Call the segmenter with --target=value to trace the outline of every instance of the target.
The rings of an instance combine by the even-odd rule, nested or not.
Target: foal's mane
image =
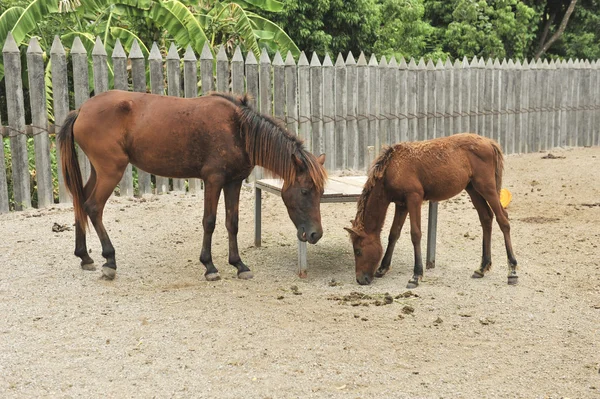
[[[300,160],[305,167],[315,186],[316,190],[323,191],[328,174],[323,166],[317,161],[316,157],[305,149],[302,141],[298,137],[287,131],[280,121],[255,111],[249,103],[250,99],[247,93],[242,96],[235,96],[223,93],[210,93],[210,95],[224,98],[237,106],[237,112],[242,129],[243,137],[245,141],[245,148],[250,158],[252,164],[262,166],[283,178],[286,185],[295,181],[297,170],[296,163],[291,159],[292,153]]]
[[[369,170],[368,177],[358,201],[357,208],[357,214],[353,226],[359,229],[364,229],[364,221],[366,204],[373,189],[377,182],[382,178],[394,151],[394,147],[390,146],[385,146],[378,158],[373,163]]]

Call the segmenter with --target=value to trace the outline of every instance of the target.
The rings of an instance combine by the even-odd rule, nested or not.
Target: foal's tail
[[[500,147],[496,141],[491,141],[491,143],[494,153],[495,172],[496,188],[497,192],[500,193],[502,186],[502,178],[504,166],[503,154]]]
[[[78,116],[78,111],[72,111],[67,116],[57,136],[60,144],[60,149],[62,169],[65,185],[68,190],[71,194],[73,198],[74,211],[76,224],[85,232],[87,227],[87,215],[83,207],[85,201],[84,197],[82,176],[78,161],[73,134],[73,126]]]

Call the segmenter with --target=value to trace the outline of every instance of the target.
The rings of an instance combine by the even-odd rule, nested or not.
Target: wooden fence
[[[334,65],[328,54],[322,61],[314,53],[309,61],[303,52],[297,62],[289,53],[284,61],[278,52],[272,61],[264,49],[258,62],[252,52],[244,59],[239,47],[230,61],[222,47],[215,58],[207,46],[198,58],[189,47],[182,60],[173,44],[169,49],[165,61],[155,42],[146,61],[138,44],[134,42],[128,57],[118,41],[111,56],[113,88],[178,96],[193,97],[213,90],[251,93],[255,107],[284,121],[289,130],[299,135],[314,154],[327,153],[327,169],[334,170],[346,169],[365,170],[382,146],[400,141],[429,139],[461,132],[473,132],[496,139],[507,154],[548,150],[555,147],[600,145],[600,66],[598,61],[528,61],[468,59],[451,61],[400,60],[371,57],[368,61],[362,52],[356,61],[352,53],[345,58],[339,54]],[[8,125],[2,129],[10,141],[13,199],[8,197],[4,150],[0,152],[0,213],[8,211],[11,199],[16,210],[32,207],[27,137],[34,137],[36,179],[38,208],[53,204],[51,164],[51,153],[56,151],[49,137],[54,128],[48,122],[43,53],[36,39],[32,39],[27,49],[27,66],[22,66],[18,47],[10,34],[3,49],[5,73]],[[107,62],[107,54],[99,39],[91,53],[93,80],[88,75],[88,54],[78,38],[70,49],[75,107],[79,107],[91,94],[109,90],[110,73]],[[50,51],[53,113],[56,125],[60,126],[69,111],[67,53],[57,37]],[[139,194],[186,189],[183,181],[157,177],[153,188],[150,175],[140,170],[137,174]],[[120,195],[134,195],[132,170],[129,166],[120,185]],[[22,67],[28,70],[30,104],[24,104]],[[59,202],[70,202],[58,170]],[[201,188],[198,180],[190,179],[187,188],[192,194]],[[84,175],[89,175],[89,163],[81,153],[80,161]],[[25,105],[31,110],[31,126],[25,126]]]

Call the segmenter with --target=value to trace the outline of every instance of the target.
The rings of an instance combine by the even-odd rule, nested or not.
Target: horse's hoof
[[[103,266],[102,271],[102,275],[101,277],[106,280],[114,280],[114,279],[116,275],[116,269],[111,268],[109,267]]]
[[[409,281],[406,287],[408,289],[413,289],[418,287],[418,281]]]
[[[209,281],[217,281],[221,279],[220,274],[217,272],[213,273],[210,273],[205,275],[206,280]]]
[[[239,279],[248,280],[253,278],[253,273],[249,270],[247,271],[245,271],[238,273],[238,277]]]
[[[96,266],[93,261],[90,263],[85,263],[81,262],[81,269],[83,270],[90,271],[94,271],[96,270]]]
[[[517,285],[518,283],[518,276],[509,276],[508,279],[508,285]]]
[[[479,270],[475,270],[473,273],[473,275],[471,277],[475,279],[479,279],[484,277],[484,273]]]
[[[379,269],[375,272],[374,276],[378,278],[380,278],[384,276],[388,271],[390,269]]]

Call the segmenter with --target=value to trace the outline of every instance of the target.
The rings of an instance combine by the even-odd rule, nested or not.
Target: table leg
[[[299,277],[303,278],[307,277],[307,243],[302,241],[298,240],[298,271]]]
[[[255,186],[255,206],[254,210],[255,222],[255,247],[261,247],[261,208],[262,196],[261,198],[262,190]]]
[[[438,202],[429,202],[428,220],[427,239],[427,252],[426,269],[430,269],[435,268],[436,237],[437,227]]]

